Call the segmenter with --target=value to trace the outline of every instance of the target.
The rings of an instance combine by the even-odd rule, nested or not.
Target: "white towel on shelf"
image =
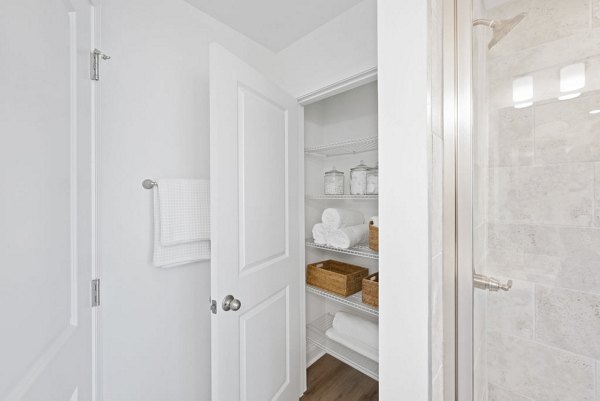
[[[339,332],[338,330],[332,327],[325,332],[326,336],[338,343],[376,362],[379,362],[379,352],[377,348],[374,348],[351,337],[348,334]]]
[[[158,191],[155,187],[153,191],[154,205],[154,236],[153,265],[160,267],[167,268],[198,261],[210,259],[210,240],[198,240],[189,242],[185,242],[168,245],[164,245],[161,241],[161,234],[163,227],[161,224],[160,212],[161,204]]]
[[[315,243],[323,245],[327,244],[327,240],[328,232],[329,231],[323,223],[318,223],[313,226],[312,231],[313,238]]]
[[[336,313],[333,320],[332,326],[338,333],[344,333],[348,336],[377,350],[379,346],[379,329],[378,324],[351,313],[341,311]]]
[[[162,245],[166,246],[198,241],[205,241],[210,239],[210,203],[209,180],[203,179],[159,179],[157,187],[159,202],[160,226],[160,240]]]
[[[346,209],[336,208],[328,208],[323,211],[322,217],[322,221],[329,230],[332,230],[364,223],[364,217],[362,213],[358,211]]]
[[[327,236],[327,245],[337,248],[346,249],[362,244],[367,243],[369,238],[369,231],[368,224],[362,224],[354,226],[346,227],[330,231]]]

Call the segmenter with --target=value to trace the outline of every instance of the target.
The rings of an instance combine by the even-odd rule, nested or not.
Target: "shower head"
[[[519,14],[512,18],[503,20],[478,19],[473,21],[473,26],[484,25],[492,28],[493,35],[491,40],[488,45],[489,50],[513,30],[515,26],[521,22],[528,14],[524,12]]]

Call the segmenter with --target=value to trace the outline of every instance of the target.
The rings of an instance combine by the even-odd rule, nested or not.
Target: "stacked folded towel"
[[[326,336],[337,342],[374,361],[378,362],[379,358],[378,343],[378,324],[365,319],[353,314],[345,312],[339,312],[335,314],[332,327],[325,332]]]
[[[335,208],[329,208],[324,210],[322,217],[322,222],[314,225],[312,231],[314,242],[320,244],[326,244],[333,247],[345,249],[368,242],[368,225],[364,223],[364,216],[360,212],[352,210]]]

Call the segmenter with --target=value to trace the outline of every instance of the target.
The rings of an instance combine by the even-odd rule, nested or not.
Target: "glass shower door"
[[[596,0],[472,0],[472,180],[473,334],[473,399],[479,401],[600,401],[600,204],[600,2]]]

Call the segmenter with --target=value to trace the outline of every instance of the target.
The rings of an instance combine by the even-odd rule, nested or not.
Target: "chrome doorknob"
[[[473,274],[473,281],[474,287],[481,289],[492,291],[498,291],[500,290],[507,291],[511,289],[513,283],[512,280],[508,280],[505,284],[501,284],[497,279],[490,277],[478,274]]]
[[[224,299],[222,303],[222,307],[224,311],[228,311],[230,310],[235,311],[239,310],[241,306],[241,302],[237,299],[236,299],[231,295],[227,295]]]

